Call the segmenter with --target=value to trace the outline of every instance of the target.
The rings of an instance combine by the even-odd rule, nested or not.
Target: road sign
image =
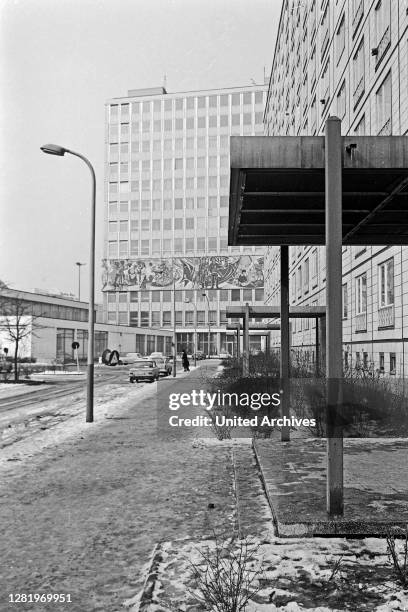
[[[80,345],[79,342],[75,341],[72,344],[72,349],[74,349],[74,350],[79,348]]]

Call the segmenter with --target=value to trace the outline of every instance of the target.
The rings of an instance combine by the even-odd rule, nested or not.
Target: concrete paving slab
[[[408,525],[408,439],[345,439],[344,444],[344,516],[328,517],[326,510],[326,442],[322,439],[298,439],[283,443],[277,440],[262,440],[254,439],[254,448],[278,534],[286,537],[301,536],[337,535],[368,536],[384,535],[389,530],[398,534]]]

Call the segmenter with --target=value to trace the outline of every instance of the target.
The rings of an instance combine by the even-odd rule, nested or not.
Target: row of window
[[[86,322],[88,319],[88,309],[59,305],[51,303],[24,300],[24,314],[28,316],[41,317],[57,319],[63,319],[73,321],[77,321]]]
[[[121,292],[107,292],[107,298],[108,308],[111,309],[111,305],[142,302],[161,303],[170,303],[173,298],[173,291],[169,290],[139,290],[141,291]],[[242,301],[252,303],[253,300],[263,303],[264,297],[264,288],[256,289],[206,289],[205,294],[208,298],[210,302],[214,301],[227,302],[231,301],[236,302]],[[176,303],[186,303],[189,301],[194,304],[201,301],[205,302],[207,298],[203,295],[204,289],[199,290],[176,290],[175,295]],[[113,306],[114,311],[117,307]]]
[[[378,352],[378,369],[379,373],[385,373],[387,372],[392,375],[396,375],[397,364],[396,353],[392,352],[388,353],[386,363],[386,354],[383,352]],[[374,361],[370,361],[368,352],[364,352],[357,351],[355,354],[355,359],[354,366],[356,369],[371,370],[375,370],[375,365]],[[344,367],[346,371],[353,366],[352,361],[352,356],[348,351],[344,351]]]
[[[78,358],[82,360],[87,359],[88,341],[88,331],[80,329],[76,330],[68,328],[57,328],[56,333],[56,357],[58,361],[64,362],[68,360],[74,360],[76,357],[76,353],[71,344],[76,340],[79,344],[78,353]],[[95,330],[94,335],[94,358],[99,357],[106,348],[108,348],[108,332]]]
[[[199,209],[218,209],[218,203],[221,208],[226,208],[229,204],[229,200],[228,196],[213,196],[205,197],[197,196],[199,197],[172,198],[174,199],[166,198],[162,200],[158,198],[152,199],[145,198],[140,200],[136,199],[129,200],[113,201],[109,201],[109,217],[111,218],[118,213],[124,214],[128,217],[129,213],[148,212],[152,211],[157,212],[171,213],[173,211],[179,211]]]
[[[109,165],[109,171],[110,177],[119,173],[127,175],[131,170],[131,173],[148,172],[152,170],[159,174],[163,171],[179,171],[198,168],[210,167],[229,166],[229,157],[226,153],[218,155],[209,155],[208,157],[201,155],[193,157],[171,157],[173,158],[151,160],[149,159],[130,163],[127,161],[122,161],[120,164],[116,161],[112,161]]]
[[[382,309],[390,307],[394,305],[394,258],[391,258],[386,261],[378,265],[378,308]],[[367,312],[367,271],[354,278],[355,286],[355,315],[365,315]],[[343,318],[348,319],[348,282],[342,285],[343,293]],[[387,327],[391,325],[383,325]]]
[[[150,327],[161,327],[168,328],[173,327],[173,320],[172,311],[153,311],[130,311],[129,313],[125,311],[108,311],[108,323],[114,323],[118,322],[119,324],[145,328]],[[180,327],[209,326],[226,326],[228,322],[226,315],[226,311],[206,310],[197,310],[197,321],[195,321],[195,311],[175,311],[175,324]]]
[[[318,250],[314,249],[308,257],[292,272],[290,280],[290,295],[292,302],[301,297],[308,294],[311,288],[317,287],[318,279]]]
[[[203,168],[198,171],[199,176],[196,174],[189,176],[188,175],[180,177],[160,179],[156,180],[150,178],[139,181],[133,181],[109,182],[109,201],[115,201],[120,193],[122,197],[128,197],[129,192],[139,197],[139,192],[142,191],[142,196],[151,194],[153,190],[155,197],[164,193],[168,195],[174,191],[195,190],[199,190],[207,188],[212,189],[217,189],[219,184],[219,189],[227,189],[229,186],[229,171],[227,168],[224,176],[219,176],[218,168],[208,169],[211,176],[207,176],[207,169]]]
[[[119,124],[110,124],[109,133],[109,141],[112,143],[118,142],[120,133],[120,142],[128,141],[131,133],[134,135],[141,129],[144,134],[151,132],[158,134],[164,132],[179,131],[210,128],[226,127],[230,124],[234,126],[244,125],[251,126],[254,124],[262,124],[263,116],[263,112],[245,112],[239,113],[225,114],[196,117],[192,116],[183,118],[145,120],[141,122],[137,121],[131,123],[123,122]]]
[[[264,92],[259,91],[247,92],[204,96],[206,95],[184,97],[186,98],[148,100],[131,102],[132,103],[114,104],[110,104],[110,117],[111,121],[116,119],[119,115],[119,110],[122,120],[130,115],[135,116],[140,114],[147,115],[152,112],[157,113],[201,109],[215,109],[219,107],[224,108],[231,105],[233,106],[259,104],[263,103]]]
[[[162,228],[165,232],[174,230],[178,231],[199,229],[203,222],[202,218],[190,217],[183,218],[179,216],[173,219],[172,217],[161,219],[141,219],[139,224],[139,219],[135,219],[118,221],[109,221],[108,230],[111,238],[120,231],[121,236],[130,232],[147,231],[161,231]],[[208,209],[208,216],[215,216],[214,225],[224,231],[228,226],[228,216],[223,216],[219,217],[217,209]],[[205,221],[203,230],[205,230]]]
[[[209,237],[198,237],[178,238],[151,239],[133,240],[114,240],[108,242],[108,259],[135,257],[139,255],[143,256],[154,255],[169,255],[186,253],[205,252],[217,253],[220,250],[228,249],[227,238]]]
[[[185,150],[195,152],[217,147],[216,142],[219,142],[219,148],[225,152],[229,151],[229,134],[209,135],[208,138],[204,135],[179,137],[156,138],[151,139],[151,134],[146,134],[141,140],[131,141],[132,153],[139,152],[150,152],[151,149],[154,152],[161,153],[162,149],[167,152],[172,151],[176,152]],[[110,158],[112,160],[120,154],[122,157],[128,155],[130,147],[128,142],[120,144],[114,143],[110,144],[109,148]]]

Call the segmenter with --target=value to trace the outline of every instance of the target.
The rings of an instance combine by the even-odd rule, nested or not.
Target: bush
[[[195,589],[189,589],[191,595],[207,609],[213,612],[244,612],[247,608],[247,604],[261,588],[258,584],[258,580],[261,576],[262,570],[262,562],[258,557],[259,546],[251,545],[246,538],[235,544],[220,541],[216,539],[214,551],[208,547],[205,551],[197,550],[201,558],[199,563],[190,562],[193,584]]]

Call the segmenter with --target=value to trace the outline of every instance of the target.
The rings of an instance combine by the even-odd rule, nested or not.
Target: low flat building
[[[56,362],[63,363],[75,359],[73,341],[79,342],[78,356],[81,361],[86,361],[88,338],[88,303],[64,296],[26,292],[2,287],[0,299],[0,352],[4,354],[4,349],[8,349],[10,355],[14,353],[14,343],[7,330],[7,320],[12,324],[19,320],[28,332],[21,342],[19,349],[19,356],[34,359],[39,362]],[[99,358],[105,349],[118,350],[120,355],[129,352],[139,352],[143,354],[149,354],[154,351],[161,351],[171,355],[172,332],[168,329],[135,328],[122,325],[102,323],[102,309],[97,305],[96,310],[95,339],[95,359]]]

